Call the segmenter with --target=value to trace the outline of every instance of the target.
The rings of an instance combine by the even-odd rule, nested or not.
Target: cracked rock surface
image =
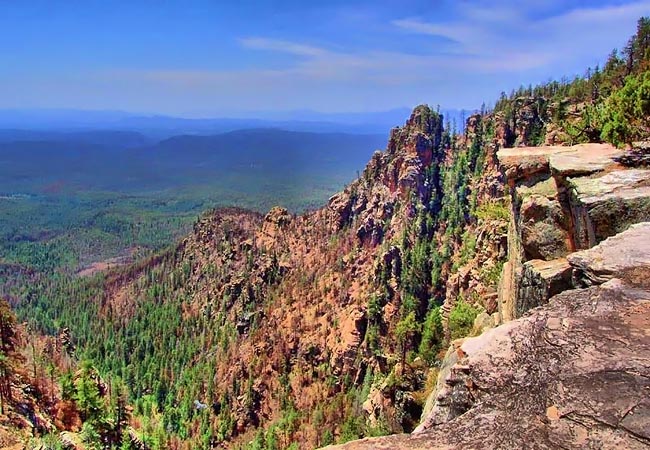
[[[466,340],[459,350],[463,356],[452,370],[445,390],[440,394],[436,407],[440,409],[467,411],[441,424],[424,424],[417,434],[363,440],[343,445],[340,449],[445,449],[450,448],[517,449],[650,448],[650,292],[626,285],[618,280],[612,280],[603,285],[582,290],[567,291],[555,297],[550,305],[537,309],[530,315],[489,331],[478,337]]]

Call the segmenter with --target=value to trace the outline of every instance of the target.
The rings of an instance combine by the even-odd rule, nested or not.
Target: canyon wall
[[[640,149],[623,151],[605,144],[590,144],[567,147],[506,148],[498,152],[499,167],[504,178],[511,207],[507,236],[507,256],[499,283],[497,325],[478,336],[453,341],[443,361],[436,387],[426,403],[421,422],[413,434],[361,440],[338,447],[342,449],[553,448],[650,448],[650,405],[647,394],[650,376],[650,232],[650,174]]]

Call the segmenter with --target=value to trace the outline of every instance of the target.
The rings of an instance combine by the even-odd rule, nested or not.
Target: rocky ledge
[[[509,187],[512,211],[508,237],[509,256],[506,265],[498,307],[504,321],[520,317],[529,309],[543,304],[560,289],[566,289],[565,265],[564,258],[576,251],[593,247],[607,238],[626,230],[630,225],[650,220],[650,170],[639,163],[634,150],[625,151],[606,144],[583,144],[569,147],[553,146],[545,147],[500,149],[498,155],[501,171]]]
[[[590,286],[582,289],[570,289],[552,297],[546,305],[532,309],[523,317],[490,330],[477,337],[455,342],[443,364],[437,389],[418,429],[412,434],[360,440],[334,448],[351,450],[364,449],[451,449],[461,448],[506,449],[650,448],[650,281],[650,223],[642,223],[602,242],[594,248],[574,253],[567,258],[574,286]],[[553,278],[558,271],[564,274],[566,261],[539,270]]]

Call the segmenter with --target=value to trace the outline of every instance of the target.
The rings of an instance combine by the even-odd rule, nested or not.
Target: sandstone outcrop
[[[588,175],[605,170],[607,167],[615,164],[616,159],[623,155],[623,151],[608,144],[588,143],[567,147],[549,147],[560,151],[554,151],[549,156],[549,164],[551,171],[564,177],[572,177]]]
[[[443,364],[433,405],[426,409],[424,420],[412,436],[403,435],[357,441],[333,448],[348,449],[437,449],[470,448],[506,449],[533,448],[541,449],[618,448],[641,449],[650,448],[650,333],[650,285],[647,280],[650,270],[650,223],[643,223],[604,241],[595,248],[572,254],[568,259],[577,284],[593,284],[589,288],[568,290],[553,297],[547,305],[531,310],[528,315],[463,341],[451,349]]]
[[[495,318],[485,311],[476,318],[474,331],[482,335],[454,342],[443,361],[436,387],[425,404],[421,423],[413,434],[357,441],[335,448],[354,449],[553,448],[650,448],[650,402],[647,393],[650,389],[650,273],[650,170],[643,167],[643,157],[605,144],[586,144],[568,147],[512,148],[497,152],[501,171],[510,188],[511,215],[507,241],[508,254],[499,285],[499,319],[506,322],[492,329]],[[455,298],[471,281],[471,264],[450,277],[446,296]]]
[[[404,126],[392,129],[386,152],[375,152],[363,173],[362,177],[355,181],[342,192],[331,197],[328,203],[327,212],[330,230],[337,231],[348,225],[354,224],[358,240],[361,244],[375,247],[385,239],[385,229],[390,228],[396,235],[403,224],[402,217],[396,217],[396,208],[399,203],[406,206],[402,212],[412,214],[409,204],[412,195],[425,205],[440,194],[440,180],[436,178],[430,179],[427,175],[427,170],[433,165],[441,164],[445,156],[441,145],[443,126],[441,116],[426,106],[417,106]]]
[[[546,117],[547,113],[543,105],[546,101],[544,98],[524,95],[513,100],[512,109],[509,114],[502,112],[495,114],[493,118],[496,130],[496,139],[499,146],[503,147],[539,145],[548,118]]]
[[[608,239],[596,247],[569,255],[568,260],[573,269],[573,283],[577,286],[585,287],[600,284],[615,278],[622,280],[631,285],[647,289],[650,289],[650,221],[633,225],[626,231]]]
[[[577,248],[589,248],[604,239],[627,229],[630,225],[641,221],[650,220],[650,170],[631,169],[610,172],[600,176],[585,178],[569,178],[567,183],[571,190],[571,207],[574,215],[575,231],[575,240]]]
[[[543,279],[533,273],[531,265],[525,266],[526,261],[538,260],[550,262],[567,256],[576,250],[590,248],[607,238],[625,230],[632,224],[650,220],[650,170],[621,165],[618,161],[627,153],[608,144],[582,144],[568,147],[560,146],[503,149],[498,152],[501,169],[511,190],[512,217],[509,232],[509,260],[503,273],[500,296],[500,310],[505,320],[520,317],[529,307],[544,303],[552,293],[544,298],[545,289],[534,289],[536,294],[531,297],[530,287]]]

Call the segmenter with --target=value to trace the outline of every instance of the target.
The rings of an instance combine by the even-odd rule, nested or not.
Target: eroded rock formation
[[[476,319],[475,330],[480,336],[453,341],[442,363],[437,383],[424,408],[422,422],[413,434],[361,440],[332,448],[349,449],[434,449],[479,448],[507,449],[650,448],[650,333],[650,193],[650,171],[630,161],[642,161],[634,151],[622,151],[601,143],[567,147],[516,148],[499,151],[500,168],[510,189],[511,217],[508,234],[508,260],[503,268],[499,290],[499,315],[496,320],[484,313]],[[456,278],[468,277],[461,269]]]
[[[575,250],[590,248],[605,239],[627,229],[631,224],[650,220],[650,170],[626,166],[616,162],[626,153],[607,144],[583,144],[571,147],[512,148],[500,150],[498,156],[511,193],[512,215],[509,233],[510,256],[502,284],[511,288],[502,290],[500,306],[505,321],[521,316],[527,309],[544,303],[553,293],[552,289],[541,296],[539,291],[531,297],[531,280],[547,278],[533,267],[541,265],[531,260],[547,261],[552,267],[561,267],[564,258]]]
[[[650,448],[650,333],[650,282],[650,223],[641,223],[591,249],[569,255],[574,284],[592,287],[568,290],[553,297],[547,305],[532,310],[524,317],[458,343],[449,352],[443,364],[436,394],[421,424],[413,434],[357,441],[336,448],[345,449],[436,449],[469,448],[506,449]]]

